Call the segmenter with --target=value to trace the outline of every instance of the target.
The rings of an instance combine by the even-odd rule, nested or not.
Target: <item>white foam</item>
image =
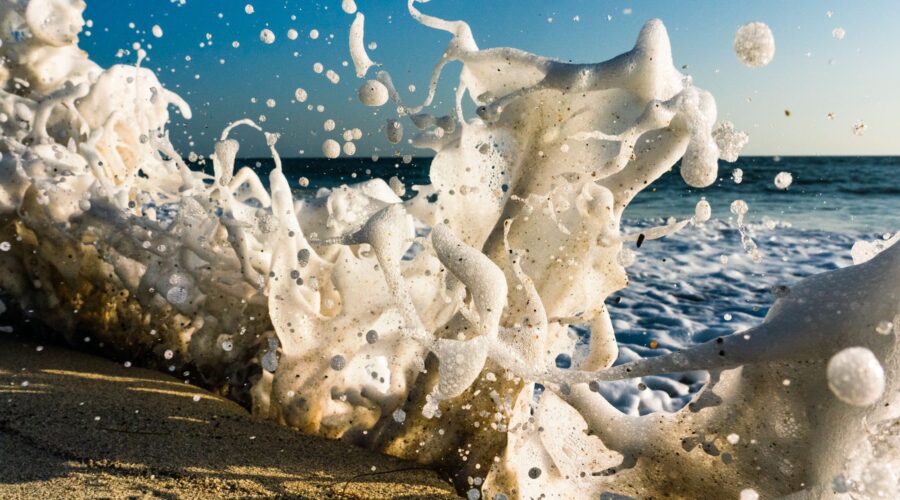
[[[740,61],[747,66],[756,68],[768,65],[773,60],[775,49],[775,42],[771,29],[765,24],[761,22],[753,22],[742,25],[736,32],[734,42],[734,49]]]
[[[368,80],[358,88],[358,96],[361,102],[367,106],[376,107],[382,106],[389,100],[389,93],[387,87],[379,81],[375,80]]]
[[[775,187],[782,190],[786,190],[793,182],[793,175],[789,172],[779,172],[774,179],[774,183]]]
[[[830,390],[841,400],[851,405],[858,406],[868,406],[873,404],[881,398],[885,388],[884,371],[877,358],[869,349],[861,347],[849,347],[837,353],[829,360],[827,369],[828,383]]]
[[[361,13],[357,13],[349,31],[349,38],[350,54],[353,61],[357,78],[363,78],[372,66],[378,65],[370,59],[366,51],[364,39],[364,30],[365,16]]]
[[[900,245],[860,245],[853,252],[860,264],[780,288],[766,321],[745,331],[650,359],[619,345],[613,329],[628,326],[622,317],[613,318],[605,300],[629,284],[625,266],[640,261],[640,245],[682,231],[721,231],[710,219],[712,208],[701,198],[691,219],[670,219],[624,232],[621,215],[632,200],[681,160],[680,176],[692,188],[708,186],[718,178],[718,160],[735,158],[747,137],[716,121],[716,101],[674,66],[666,27],[656,19],[644,24],[631,51],[603,63],[575,65],[509,48],[480,49],[468,24],[429,16],[407,3],[412,18],[450,36],[421,105],[404,104],[387,71],[380,71],[357,92],[364,105],[397,104],[385,131],[392,143],[403,141],[402,120],[411,120],[411,145],[434,150],[429,186],[411,186],[416,195],[404,202],[402,181],[377,179],[294,196],[276,148],[279,137],[247,119],[229,125],[214,148],[212,176],[189,168],[167,139],[170,104],[189,119],[190,108],[145,68],[120,65],[101,69],[75,47],[83,5],[35,0],[29,16],[22,2],[0,4],[2,19],[20,17],[34,36],[21,38],[2,31],[3,83],[28,82],[20,93],[1,92],[0,213],[14,220],[2,241],[17,241],[1,261],[0,283],[59,325],[74,325],[73,306],[117,309],[114,325],[105,314],[81,315],[79,321],[98,321],[92,336],[109,345],[166,358],[168,367],[190,362],[211,385],[227,384],[252,402],[254,413],[319,435],[352,439],[421,462],[447,464],[487,495],[590,497],[606,492],[647,496],[704,496],[714,483],[720,494],[733,497],[750,487],[765,497],[828,491],[849,450],[872,435],[861,423],[897,418],[896,337],[874,329],[900,315]],[[261,131],[274,159],[267,186],[251,168],[234,169],[240,143],[228,136],[237,125]],[[429,109],[443,68],[452,61],[462,64],[453,110],[443,117]],[[755,28],[738,50],[749,64],[765,64],[772,57],[771,33]],[[349,128],[341,138],[323,140],[322,153],[329,158],[354,154],[364,131]],[[750,207],[738,199],[732,206],[743,245],[753,261],[762,260],[745,219]],[[361,16],[351,26],[351,49],[358,76],[364,77],[372,62],[364,57]],[[597,393],[614,393],[658,412],[648,418],[625,415]],[[708,385],[697,394],[664,374],[709,370]],[[847,348],[865,348],[871,356],[851,356],[826,377],[826,363]],[[738,273],[743,256],[732,256],[728,277],[752,281],[752,272]],[[620,380],[645,375],[647,394]],[[646,293],[647,306],[666,307],[658,294]],[[877,403],[859,408],[832,397],[827,382],[844,401]],[[569,354],[570,369],[555,366],[560,353]],[[35,14],[59,3],[60,15]],[[571,335],[571,328],[591,331],[585,339]],[[297,102],[309,96],[297,88]]]

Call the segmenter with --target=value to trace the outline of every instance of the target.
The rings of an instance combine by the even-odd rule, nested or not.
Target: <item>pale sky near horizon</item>
[[[816,0],[739,2],[704,0],[676,2],[661,0],[433,0],[418,7],[426,13],[469,21],[480,47],[512,46],[547,56],[578,62],[597,62],[629,50],[646,19],[661,18],[669,30],[676,65],[716,97],[720,120],[729,120],[751,136],[746,155],[900,155],[900,97],[900,2],[889,0],[861,2]],[[370,156],[377,147],[381,155],[427,153],[407,145],[391,146],[377,129],[392,114],[387,107],[374,111],[357,102],[356,90],[361,82],[343,62],[349,60],[347,33],[354,16],[343,13],[340,1],[268,0],[188,0],[180,7],[177,0],[89,0],[85,17],[93,22],[79,44],[100,64],[134,63],[134,54],[116,55],[139,41],[150,55],[144,66],[155,70],[166,87],[182,95],[191,104],[195,117],[187,122],[173,115],[172,137],[181,152],[211,153],[213,139],[231,120],[266,116],[265,128],[282,134],[280,149],[284,156],[321,156],[322,140],[340,137],[341,129],[358,127],[372,135],[358,142],[358,156]],[[418,103],[424,96],[431,68],[442,52],[450,35],[420,26],[408,17],[405,0],[357,0],[360,11],[366,14],[366,41],[378,43],[369,55],[391,73],[404,98]],[[752,69],[741,65],[731,48],[736,28],[749,21],[763,21],[772,28],[776,42],[775,58],[768,67]],[[457,70],[446,71],[438,96],[438,113],[449,112]],[[266,156],[263,141],[248,134],[242,138],[242,156]],[[312,70],[317,61],[341,75],[337,86]],[[262,44],[258,35],[265,27],[276,33],[275,44]],[[302,87],[310,94],[307,103],[292,102],[295,88]],[[338,123],[334,132],[323,131],[322,123],[330,117]],[[860,120],[867,126],[864,136],[853,135],[852,128]],[[163,28],[162,39],[150,34],[154,24]],[[846,31],[842,41],[832,36],[835,27]],[[291,27],[300,33],[293,42],[285,35]],[[324,105],[324,113],[306,109],[309,105]],[[321,33],[317,40],[308,36],[313,28]],[[253,4],[254,14],[244,12],[247,3]],[[411,95],[406,89],[411,83],[418,88]],[[274,98],[274,109],[265,103]]]

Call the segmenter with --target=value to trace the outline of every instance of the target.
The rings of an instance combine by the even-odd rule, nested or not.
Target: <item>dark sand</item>
[[[0,498],[254,498],[263,497],[324,498],[457,498],[452,487],[434,472],[340,442],[304,436],[288,428],[256,419],[235,403],[161,373],[138,368],[128,368],[108,360],[48,345],[38,353],[36,346],[0,333]]]

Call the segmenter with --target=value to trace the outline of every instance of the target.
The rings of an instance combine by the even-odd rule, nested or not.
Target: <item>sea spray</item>
[[[606,62],[578,66],[507,48],[479,49],[469,25],[428,16],[408,2],[413,19],[452,36],[420,105],[403,103],[386,68],[369,77],[371,59],[364,55],[362,13],[349,34],[358,76],[371,78],[359,95],[364,104],[396,103],[397,114],[387,125],[389,139],[401,141],[406,120],[413,144],[436,151],[428,186],[411,186],[417,195],[404,202],[402,185],[376,180],[321,190],[313,197],[295,199],[277,151],[278,136],[245,119],[226,128],[214,150],[212,175],[190,170],[169,142],[165,130],[171,104],[189,118],[190,108],[146,69],[122,64],[103,70],[76,48],[83,4],[44,0],[0,5],[1,19],[32,37],[2,34],[3,74],[0,176],[0,240],[17,242],[0,255],[0,285],[72,341],[104,342],[166,369],[194,366],[205,384],[221,388],[263,416],[321,436],[343,438],[451,470],[460,490],[489,496],[595,496],[605,491],[637,496],[736,496],[750,490],[765,496],[825,492],[841,473],[849,490],[882,483],[891,474],[847,468],[845,453],[878,436],[863,421],[887,427],[897,405],[896,336],[876,333],[873,326],[897,317],[900,244],[861,248],[866,263],[802,281],[779,296],[763,325],[689,349],[610,368],[619,353],[605,299],[628,284],[625,269],[635,246],[682,229],[690,219],[623,234],[621,213],[639,193],[681,160],[680,176],[696,189],[716,181],[718,158],[733,159],[746,139],[726,126],[714,138],[715,100],[674,67],[666,29],[658,19],[645,23],[632,50]],[[600,381],[691,370],[710,370],[709,384],[678,413],[626,417],[596,392]],[[884,392],[865,390],[866,408],[847,404],[828,388],[827,361],[847,347],[867,348],[884,372]],[[266,185],[251,168],[234,169],[240,146],[229,134],[238,125],[263,133],[275,163]],[[455,60],[464,65],[450,115],[429,113],[443,68]],[[351,131],[343,146],[332,138],[322,145],[327,157],[351,154],[362,133]],[[579,356],[569,326],[590,327],[590,338]],[[692,220],[698,224],[709,218],[712,207],[700,202]],[[856,388],[872,389],[872,363]],[[559,369],[552,360],[569,354],[572,366]],[[742,234],[747,205],[734,209]],[[772,57],[764,50],[750,54],[756,63]],[[766,50],[766,36],[750,40]],[[35,15],[49,5],[54,16]],[[309,96],[298,88],[298,103]]]

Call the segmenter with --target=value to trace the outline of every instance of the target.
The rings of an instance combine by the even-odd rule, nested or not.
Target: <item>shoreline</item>
[[[282,425],[254,418],[236,403],[169,376],[148,369],[136,368],[54,345],[42,345],[8,334],[0,335],[0,498],[85,498],[101,496],[112,498],[267,498],[272,497],[317,498],[457,498],[453,487],[434,471],[345,443],[305,435]]]

